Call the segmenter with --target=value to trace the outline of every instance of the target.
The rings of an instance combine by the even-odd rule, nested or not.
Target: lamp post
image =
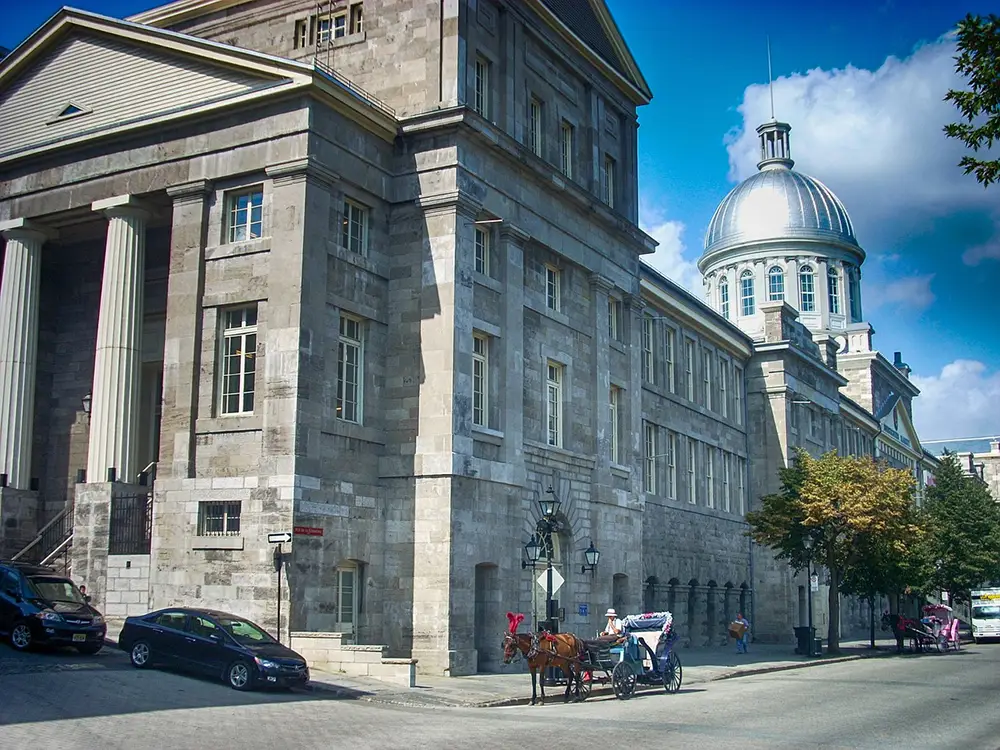
[[[812,538],[807,536],[803,541],[803,545],[806,553],[807,565],[807,577],[808,581],[807,588],[808,631],[808,647],[807,656],[813,656],[814,646],[813,615],[812,587],[811,554],[813,543]]]

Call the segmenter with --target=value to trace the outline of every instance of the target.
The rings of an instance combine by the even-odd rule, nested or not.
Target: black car
[[[0,632],[8,636],[15,650],[26,651],[34,645],[73,646],[83,654],[95,654],[103,647],[106,630],[104,619],[100,612],[89,604],[90,599],[82,593],[70,579],[49,568],[15,562],[0,561]]]
[[[242,617],[214,610],[186,608],[167,608],[146,615],[127,617],[119,638],[119,648],[128,653],[135,668],[144,668],[157,664],[182,668],[221,678],[236,690],[248,690],[256,686],[290,687],[307,683],[309,679],[308,667],[303,657],[279,643],[259,626]]]

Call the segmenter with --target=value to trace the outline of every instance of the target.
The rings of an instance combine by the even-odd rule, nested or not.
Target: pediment
[[[918,453],[922,450],[917,434],[902,399],[894,395],[884,411],[879,420],[885,433],[887,433],[908,448]]]

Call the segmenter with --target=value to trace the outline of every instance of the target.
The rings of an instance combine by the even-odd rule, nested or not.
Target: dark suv
[[[33,644],[75,647],[82,654],[95,654],[103,647],[106,628],[103,616],[89,604],[90,597],[83,594],[70,579],[48,568],[14,562],[0,561],[0,632],[9,636],[11,644],[17,651],[27,651]]]

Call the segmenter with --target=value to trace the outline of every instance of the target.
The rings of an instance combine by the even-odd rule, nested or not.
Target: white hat
[[[618,616],[616,611],[614,608],[609,608],[606,613],[604,617],[616,617]]]

